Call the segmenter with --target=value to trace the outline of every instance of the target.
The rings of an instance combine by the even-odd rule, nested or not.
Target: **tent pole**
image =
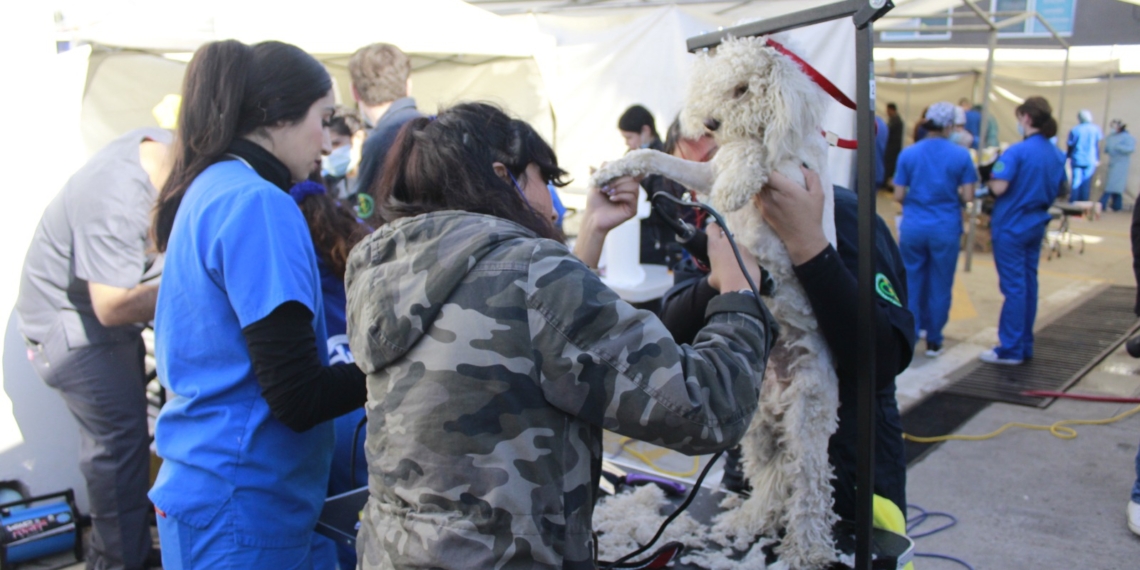
[[[1065,61],[1063,66],[1062,79],[1059,102],[1057,112],[1057,118],[1058,122],[1063,121],[1068,79],[1068,75],[1070,59],[1070,49],[1067,45],[1065,48]]]
[[[989,34],[989,42],[988,57],[986,65],[984,87],[982,95],[982,109],[978,136],[983,140],[978,141],[978,148],[983,149],[986,140],[989,125],[990,109],[990,95],[992,88],[994,59],[997,43],[998,30],[994,27]],[[977,223],[976,216],[976,209],[972,206],[968,211],[968,226],[964,267],[964,272],[970,272],[972,268],[972,258],[974,250]],[[973,206],[976,199],[971,202]]]
[[[1110,72],[1106,88],[1106,92],[1104,108],[1104,113],[1102,119],[1103,126],[1101,130],[1107,132],[1110,111],[1112,99],[1111,95],[1111,91],[1115,75],[1115,69],[1110,71]]]
[[[911,97],[913,77],[913,69],[911,68],[907,70],[907,79],[905,97],[905,112],[904,117],[911,117],[911,120],[914,120],[911,114]],[[904,130],[904,140],[906,137],[905,128]]]

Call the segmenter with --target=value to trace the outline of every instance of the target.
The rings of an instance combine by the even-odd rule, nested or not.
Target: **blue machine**
[[[72,489],[61,492],[0,504],[0,569],[7,570],[17,563],[72,549],[77,560],[83,560],[82,539],[78,524],[78,514]]]

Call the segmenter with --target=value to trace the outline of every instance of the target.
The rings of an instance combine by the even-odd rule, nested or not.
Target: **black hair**
[[[1051,114],[1051,106],[1045,98],[1038,96],[1028,97],[1021,105],[1016,108],[1015,113],[1018,115],[1025,115],[1030,117],[1031,125],[1035,128],[1046,138],[1051,138],[1057,134],[1058,128],[1058,124]]]
[[[666,154],[672,155],[675,153],[678,143],[683,137],[680,121],[680,117],[679,113],[667,129],[666,138],[664,142],[662,151]]]
[[[654,138],[661,139],[656,129],[654,116],[644,107],[640,105],[633,105],[624,112],[619,119],[618,124],[618,128],[623,131],[629,132],[640,133],[644,126],[648,126]]]
[[[379,217],[374,226],[404,217],[445,210],[458,210],[495,216],[518,223],[541,237],[559,240],[563,237],[548,218],[535,211],[512,181],[505,180],[495,173],[492,163],[501,162],[522,187],[525,183],[525,170],[531,162],[538,166],[544,182],[565,187],[567,173],[559,167],[554,151],[528,123],[510,117],[496,106],[485,103],[464,103],[439,112],[438,116],[417,118],[404,125],[386,159],[381,178],[371,188]]]
[[[892,102],[891,102],[887,104],[886,108],[890,110],[893,110],[897,111],[897,107],[896,103]]]
[[[205,44],[196,51],[186,71],[175,139],[172,151],[174,159],[171,174],[161,190],[155,207],[151,232],[158,252],[165,251],[177,210],[187,189],[197,176],[220,157],[234,140],[270,126],[298,122],[306,116],[312,104],[327,94],[332,86],[329,74],[317,60],[293,45],[270,41],[249,46],[233,39]]]

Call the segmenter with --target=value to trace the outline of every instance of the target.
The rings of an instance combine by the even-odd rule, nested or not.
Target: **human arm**
[[[540,355],[542,389],[547,401],[563,411],[611,431],[689,454],[709,453],[735,445],[746,430],[757,405],[759,387],[776,327],[769,313],[751,294],[731,293],[717,296],[710,304],[704,318],[708,319],[692,346],[678,345],[660,321],[650,312],[637,310],[621,300],[596,277],[545,244],[538,244],[529,268],[527,301],[533,349]]]
[[[996,196],[1002,196],[1008,189],[1010,183],[1006,180],[991,178],[988,184],[990,191]]]
[[[362,406],[367,398],[365,374],[353,363],[346,363],[324,366],[319,358],[311,311],[300,302],[290,301],[279,306],[264,318],[242,329],[261,392],[275,418],[296,432],[303,432],[323,422],[349,412]]]
[[[977,184],[975,183],[967,183],[959,186],[958,191],[960,200],[964,203],[973,200]]]
[[[820,222],[823,209],[823,198],[818,176],[805,169],[806,189],[775,172],[767,187],[755,200],[764,218],[773,228],[788,248],[797,278],[806,293],[820,328],[831,350],[839,372],[854,371],[857,359],[856,343],[852,334],[857,323],[858,287],[854,272],[845,265],[838,251],[824,240]],[[888,317],[885,299],[876,299],[876,359],[879,372],[876,382],[879,387],[886,386],[909,360],[909,350],[903,352],[900,336]],[[841,213],[837,209],[837,232]]]
[[[894,184],[893,195],[894,200],[901,203],[905,198],[908,188],[905,186],[897,184]]]
[[[131,288],[124,288],[88,281],[88,289],[95,315],[99,322],[106,327],[120,326],[135,323],[144,323],[154,319],[158,285],[137,285]]]

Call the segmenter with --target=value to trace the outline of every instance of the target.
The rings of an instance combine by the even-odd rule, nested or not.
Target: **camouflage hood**
[[[350,298],[348,310],[349,320],[358,315],[362,323],[370,323],[367,331],[376,349],[373,360],[357,363],[365,373],[371,373],[400,358],[418,342],[436,319],[445,302],[480,259],[498,248],[535,239],[534,233],[515,223],[497,217],[458,211],[444,211],[400,219],[386,225],[361,242],[352,252],[346,272],[346,282],[353,283],[357,272],[368,270],[370,298]],[[348,331],[355,330],[350,321]]]

